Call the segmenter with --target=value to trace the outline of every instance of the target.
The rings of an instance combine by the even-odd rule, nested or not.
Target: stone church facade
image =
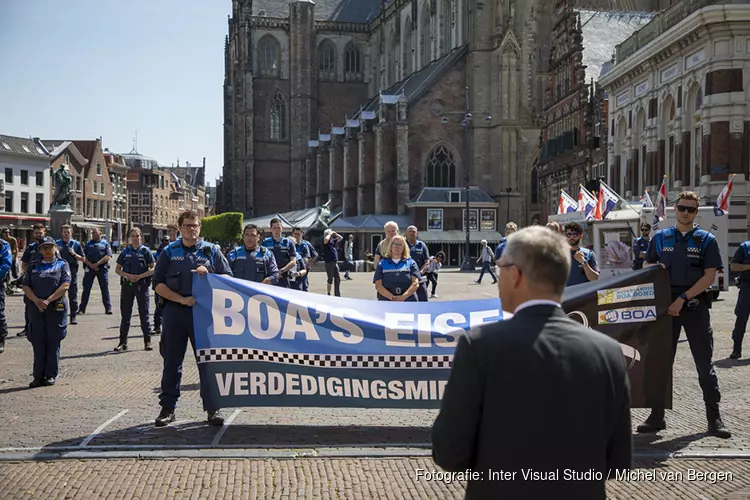
[[[540,203],[531,179],[540,154],[540,131],[543,125],[544,96],[549,84],[550,38],[536,33],[550,33],[555,22],[555,2],[539,0],[325,0],[317,5],[310,1],[234,0],[225,50],[225,163],[218,193],[217,211],[243,211],[247,217],[307,208],[329,201],[334,212],[343,211],[345,217],[368,214],[406,214],[406,204],[427,187],[465,187],[466,182],[483,190],[499,203],[498,213],[523,225],[540,218]]]

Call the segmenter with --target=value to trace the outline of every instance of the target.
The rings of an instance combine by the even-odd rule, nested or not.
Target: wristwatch
[[[679,296],[685,301],[688,301],[689,300],[686,294],[687,293],[683,293]]]

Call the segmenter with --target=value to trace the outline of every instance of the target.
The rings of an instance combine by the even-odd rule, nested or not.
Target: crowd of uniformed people
[[[162,334],[159,347],[163,362],[160,402],[161,410],[155,424],[162,427],[173,421],[179,396],[183,361],[188,341],[194,346],[192,274],[219,273],[258,283],[309,291],[309,272],[320,255],[297,226],[286,237],[281,219],[270,220],[270,236],[263,238],[264,229],[252,224],[243,227],[242,244],[223,254],[219,246],[200,239],[201,220],[195,211],[181,213],[176,225],[170,225],[158,249],[153,252],[142,243],[142,233],[136,227],[129,232],[129,242],[116,259],[116,272],[120,277],[120,306],[122,315],[118,351],[127,350],[133,304],[137,302],[145,350],[152,350],[151,336]],[[34,238],[21,257],[26,324],[19,336],[27,335],[35,351],[32,387],[54,384],[58,373],[60,344],[67,334],[67,324],[76,324],[76,315],[85,314],[94,278],[99,282],[105,314],[112,314],[108,278],[112,248],[95,228],[91,240],[83,244],[71,238],[71,226],[63,226],[59,240],[46,236],[44,225],[35,225]],[[685,329],[703,392],[709,431],[721,437],[731,436],[719,413],[720,394],[716,374],[712,364],[713,334],[710,323],[711,289],[716,271],[723,266],[715,236],[694,224],[701,199],[693,192],[682,192],[675,204],[677,224],[651,235],[651,225],[641,224],[641,236],[633,241],[634,269],[660,264],[669,272],[673,299],[668,312],[673,318],[672,342],[675,354],[681,328]],[[403,236],[394,221],[384,224],[385,237],[375,249],[373,282],[378,301],[425,301],[436,295],[438,273],[446,257],[441,251],[432,257],[426,244],[418,238],[418,228],[410,225]],[[554,223],[547,224],[551,230],[564,232],[570,246],[572,266],[567,286],[593,281],[599,278],[599,269],[594,252],[582,245],[583,226],[571,222],[562,229]],[[745,327],[750,313],[750,241],[743,243],[732,258],[732,269],[741,273],[742,283],[736,311],[737,317],[732,358],[740,358]],[[338,265],[341,242],[348,273],[352,260],[353,237],[345,238],[329,228],[324,232],[322,253],[326,271],[327,292],[341,297],[341,279]],[[0,242],[0,280],[13,271],[15,260],[8,233],[4,228]],[[491,268],[499,261],[506,244],[503,240],[494,251],[484,241],[478,261],[496,279]],[[664,408],[655,407],[646,421],[638,427],[638,432],[654,432],[666,428]],[[4,348],[7,327],[5,319],[5,287],[0,287],[0,353]],[[218,408],[204,408],[210,425],[222,425],[224,420]],[[82,303],[77,303],[78,264],[84,264]],[[151,331],[150,290],[155,290],[154,327]],[[510,222],[505,227],[506,238],[518,230],[517,224]]]

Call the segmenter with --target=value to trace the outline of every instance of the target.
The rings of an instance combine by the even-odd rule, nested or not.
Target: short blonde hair
[[[518,231],[518,227],[516,223],[512,222],[508,222],[505,227],[506,232],[508,230]]]
[[[390,258],[391,256],[391,248],[394,242],[399,241],[403,244],[404,249],[402,254],[402,258],[407,259],[405,258],[410,258],[409,245],[408,245],[403,235],[397,234],[390,241],[386,250],[385,257]]]
[[[681,200],[695,201],[698,206],[700,206],[700,196],[696,193],[692,191],[681,191],[677,196],[675,203],[676,204]]]

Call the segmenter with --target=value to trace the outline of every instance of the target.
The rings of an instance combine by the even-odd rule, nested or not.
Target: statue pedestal
[[[56,239],[61,238],[61,227],[66,224],[70,225],[74,212],[69,205],[59,206],[61,205],[52,205],[49,211],[50,215],[50,227],[47,233],[50,236]]]

